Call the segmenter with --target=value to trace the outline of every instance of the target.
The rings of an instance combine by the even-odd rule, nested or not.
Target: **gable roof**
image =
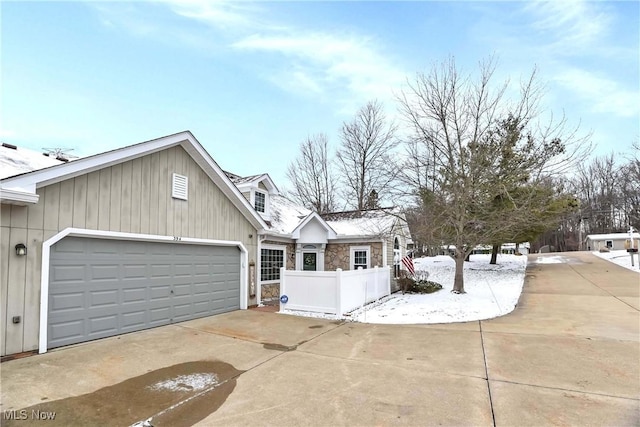
[[[363,211],[334,212],[320,215],[295,203],[284,196],[272,196],[271,202],[272,216],[269,231],[295,239],[301,228],[314,218],[319,220],[325,229],[330,230],[330,239],[372,237],[387,235],[392,232],[397,221],[405,221],[402,225],[403,233],[407,239],[411,240],[409,231],[403,214],[394,208],[386,208]]]
[[[265,173],[244,177],[228,172],[224,172],[241,191],[248,188],[258,188],[259,183],[263,182],[270,194],[279,194],[279,190],[273,181],[267,173]]]
[[[189,130],[178,133],[79,159],[66,163],[45,168],[0,180],[0,199],[10,201],[21,201],[18,199],[29,199],[28,203],[36,203],[38,199],[36,189],[147,155],[176,146],[181,146],[205,172],[224,194],[252,225],[258,229],[267,229],[267,225],[209,154]]]
[[[327,223],[322,217],[315,212],[311,212],[306,218],[304,218],[292,232],[292,237],[295,239],[299,239],[301,230],[305,226],[313,219],[317,220],[320,224],[327,232],[327,239],[337,239],[337,234]]]

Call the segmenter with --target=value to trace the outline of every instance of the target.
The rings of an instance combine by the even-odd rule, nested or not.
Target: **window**
[[[266,201],[266,197],[265,193],[260,192],[256,191],[255,194],[255,199],[254,206],[256,210],[257,211],[263,213],[265,212]]]
[[[284,266],[284,262],[285,256],[284,249],[264,248],[261,251],[261,282],[276,281],[280,280],[280,268]]]
[[[361,268],[365,269],[369,268],[370,264],[370,246],[355,246],[350,248],[350,265],[352,270],[356,270],[361,267]]]
[[[607,248],[612,249],[613,247],[613,241],[611,240],[606,240],[606,246]]]
[[[177,199],[188,200],[188,177],[173,173],[172,178],[172,197]]]

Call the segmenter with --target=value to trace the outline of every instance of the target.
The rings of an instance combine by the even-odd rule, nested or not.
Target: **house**
[[[0,179],[0,302],[3,306],[0,333],[0,352],[2,356],[49,349],[250,307],[278,295],[279,268],[308,269],[357,268],[391,264],[394,250],[402,254],[409,240],[406,223],[396,216],[375,212],[336,214],[328,219],[297,206],[283,197],[267,174],[243,177],[225,173],[191,133],[187,131],[68,162],[52,159],[46,164],[23,162],[23,169],[6,170],[12,175]],[[21,149],[2,148],[15,151],[0,157],[14,161],[24,154]]]
[[[591,234],[587,236],[587,246],[588,250],[597,251],[606,248],[610,250],[624,250],[628,248],[625,244],[630,238],[629,233],[611,233],[609,234]],[[636,242],[635,245],[639,245],[637,243],[640,239],[640,233],[633,233],[633,238]]]
[[[248,285],[255,284],[255,272],[250,276],[250,264],[256,262],[257,232],[267,227],[265,222],[191,133],[184,132],[0,180],[2,273],[0,277],[3,317],[0,341],[2,355],[57,347],[247,307],[257,300],[248,293]]]
[[[412,242],[404,215],[398,210],[390,208],[361,211],[337,212],[320,215],[295,203],[281,195],[267,174],[244,177],[228,173],[230,177],[267,223],[268,228],[260,232],[258,262],[260,268],[257,294],[260,302],[277,300],[279,295],[280,269],[314,271],[351,270],[376,266],[391,266],[399,263],[399,259],[407,254],[407,248]]]

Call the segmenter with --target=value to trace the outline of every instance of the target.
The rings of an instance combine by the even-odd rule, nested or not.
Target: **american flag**
[[[412,276],[415,275],[415,269],[414,265],[413,260],[410,256],[404,256],[401,261],[402,263],[411,274]]]

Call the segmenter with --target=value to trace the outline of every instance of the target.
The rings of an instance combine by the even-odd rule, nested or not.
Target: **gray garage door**
[[[67,237],[51,247],[48,319],[48,347],[52,348],[236,310],[240,308],[240,253],[237,247],[212,246]]]

